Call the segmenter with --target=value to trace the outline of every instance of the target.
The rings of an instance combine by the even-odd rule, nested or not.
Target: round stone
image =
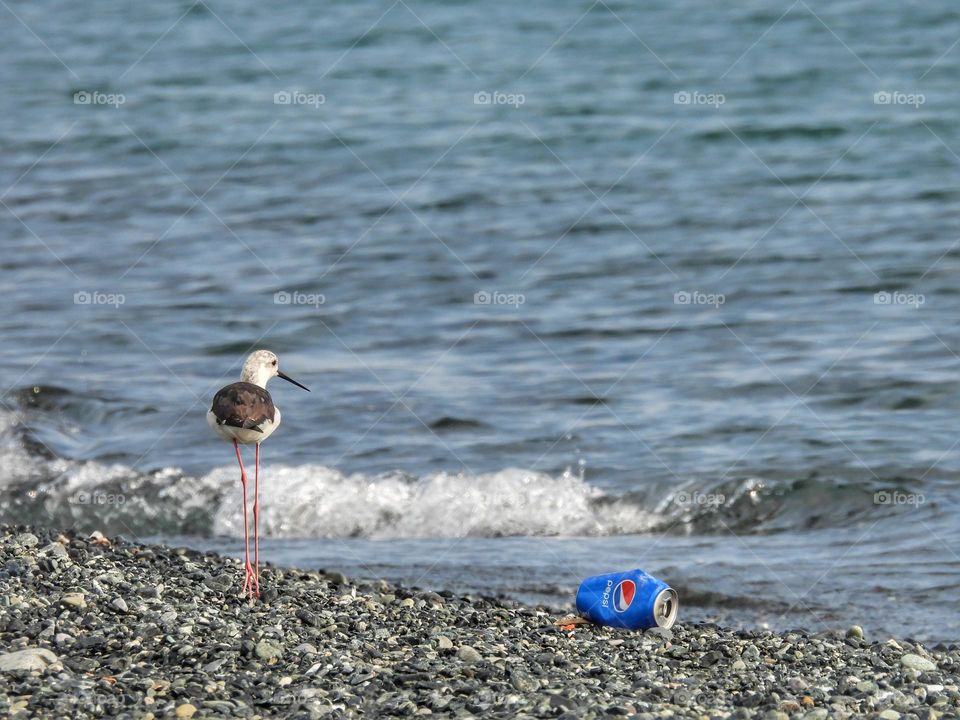
[[[28,648],[0,655],[0,671],[39,670],[43,670],[59,660],[53,652],[43,648]]]
[[[63,594],[60,599],[61,604],[78,609],[82,609],[86,608],[86,603],[84,594],[79,592],[69,592]]]
[[[931,660],[915,654],[908,653],[901,656],[901,664],[905,667],[922,672],[933,671],[937,669],[937,665]]]
[[[189,703],[178,705],[175,711],[176,718],[191,718],[196,713],[197,709],[193,704]]]
[[[256,656],[262,660],[267,661],[274,661],[279,659],[282,654],[282,648],[277,644],[268,640],[261,640],[256,645],[254,649]]]
[[[481,654],[474,648],[468,645],[463,645],[458,651],[457,656],[463,661],[469,663],[476,663],[482,660]]]

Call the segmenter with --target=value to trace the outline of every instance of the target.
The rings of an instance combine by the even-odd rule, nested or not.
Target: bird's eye
[[[273,366],[277,366],[278,363],[277,360],[275,360],[271,362]]]

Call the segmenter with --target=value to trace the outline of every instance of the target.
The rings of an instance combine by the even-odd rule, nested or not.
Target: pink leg
[[[260,455],[260,443],[256,443],[255,450],[255,497],[253,509],[254,527],[255,542],[254,555],[255,573],[253,583],[254,593],[258,598],[260,594],[259,587],[259,534],[258,530],[259,524],[259,477]]]
[[[244,530],[245,552],[245,578],[242,593],[247,594],[252,592],[252,581],[253,573],[249,556],[249,531],[247,513],[247,480],[238,443],[234,439],[234,446],[241,472],[241,481],[243,493],[243,508]]]

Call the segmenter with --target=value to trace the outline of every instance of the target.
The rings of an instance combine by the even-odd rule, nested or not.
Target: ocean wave
[[[570,472],[554,477],[541,473],[512,468],[480,475],[437,473],[418,478],[397,474],[372,478],[362,475],[348,475],[320,465],[299,467],[275,466],[269,470],[261,513],[261,527],[271,536],[384,537],[469,537],[634,534],[648,531],[658,524],[656,515],[630,503],[601,504],[604,493]],[[232,535],[242,533],[242,512],[238,492],[234,489],[235,497],[224,497],[214,518],[214,532]],[[217,470],[210,475],[225,484],[238,485],[236,470]]]
[[[770,482],[752,476],[711,483],[691,479],[671,487],[648,486],[638,480],[635,491],[619,495],[597,487],[580,474],[569,471],[555,475],[514,467],[481,474],[437,472],[419,476],[396,472],[378,475],[350,474],[320,464],[286,465],[271,463],[262,468],[260,528],[264,538],[397,538],[542,536],[605,536],[656,533],[685,534],[752,534],[848,525],[880,512],[873,495],[876,489],[868,483],[841,483],[815,478]],[[243,509],[238,469],[234,465],[218,467],[203,475],[192,475],[174,467],[146,473],[123,464],[55,457],[34,450],[24,429],[0,415],[0,521],[23,522],[134,535],[243,536]],[[253,503],[253,468],[248,466],[248,502]]]
[[[398,473],[377,476],[349,475],[322,465],[289,466],[272,464],[261,469],[260,530],[265,537],[472,537],[636,534],[652,530],[661,519],[633,502],[608,502],[605,494],[570,472],[555,476],[513,468],[479,475],[436,473],[417,478]],[[18,453],[0,452],[0,518],[9,522],[29,522],[105,529],[124,534],[182,534],[243,536],[243,510],[238,468],[221,466],[202,476],[191,476],[174,467],[151,473],[138,473],[127,466],[94,462],[48,461]],[[253,473],[248,471],[248,503],[253,504]]]

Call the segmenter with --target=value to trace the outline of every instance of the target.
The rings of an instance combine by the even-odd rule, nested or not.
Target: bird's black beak
[[[305,386],[290,377],[281,371],[277,371],[277,376],[305,390],[309,392],[310,390]]]

